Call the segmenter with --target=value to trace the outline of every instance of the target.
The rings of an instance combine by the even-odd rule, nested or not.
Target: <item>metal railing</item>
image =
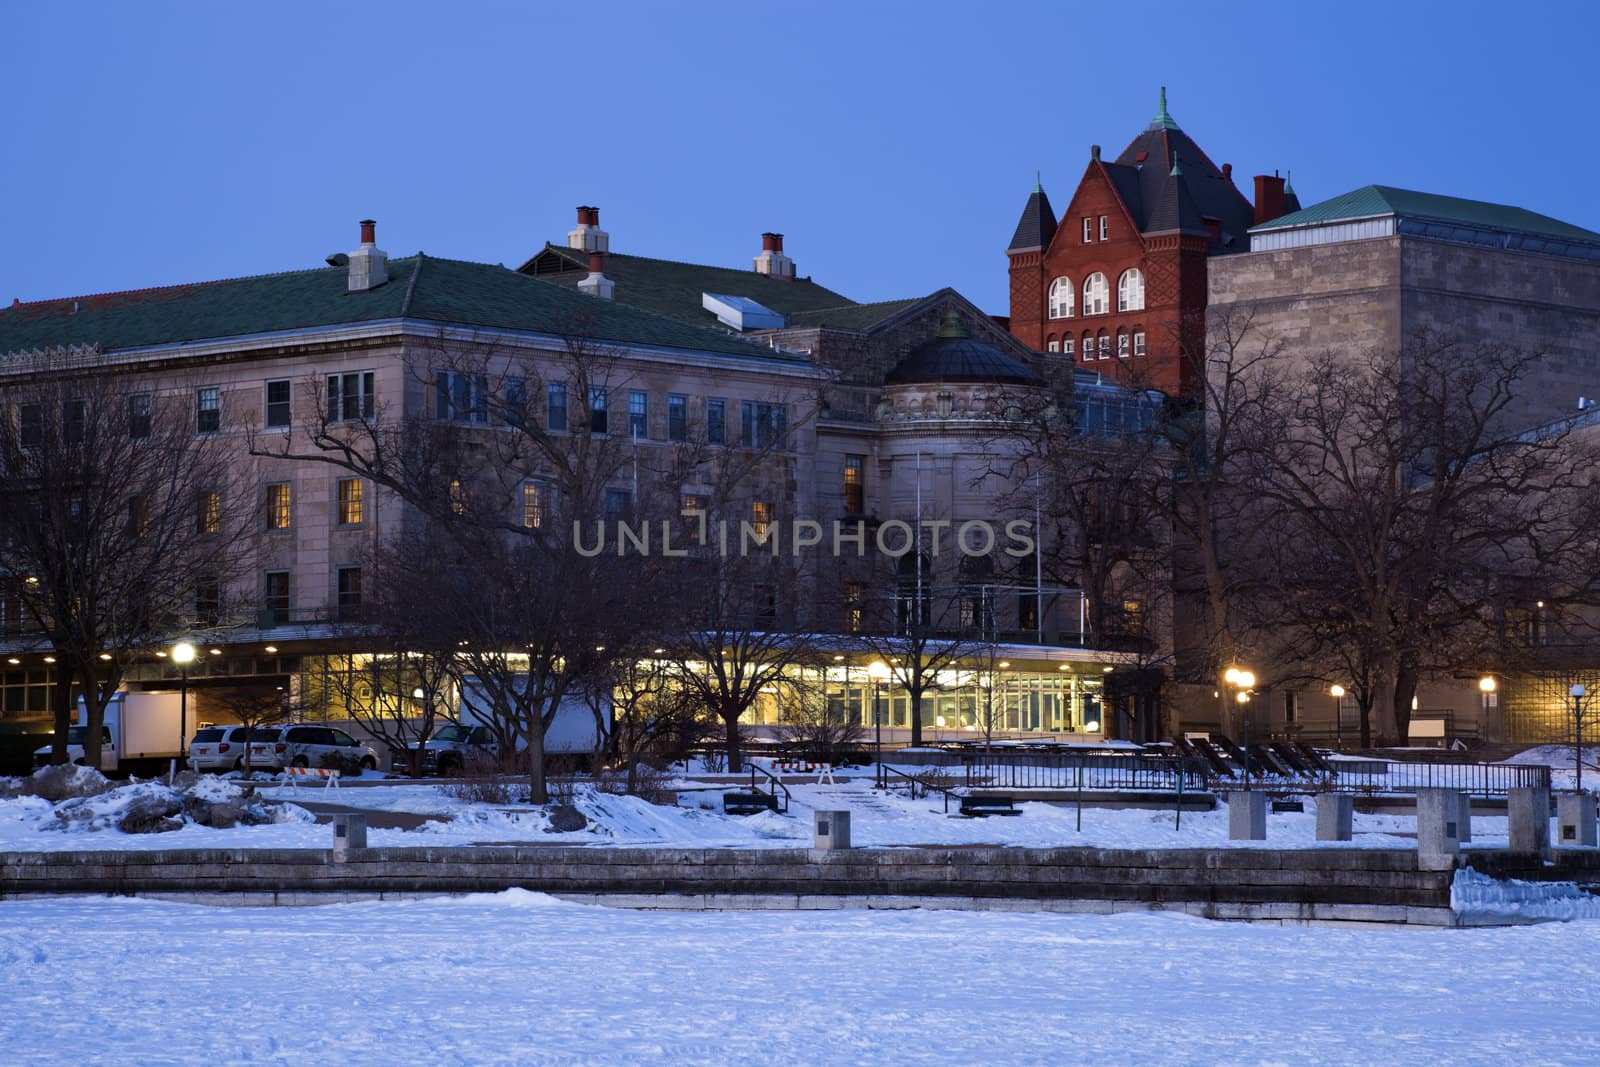
[[[887,791],[902,781],[908,788],[909,799],[917,800],[917,790],[921,788],[924,798],[933,792],[939,792],[943,797],[945,815],[949,813],[950,799],[955,798],[959,804],[961,796],[952,789],[930,782],[928,773],[920,776],[907,773],[881,763],[876,765],[876,787]]]
[[[778,777],[751,761],[748,765],[750,772],[750,788],[752,793],[770,793],[776,800],[781,790],[782,799],[780,813],[787,813],[792,799],[791,793]],[[763,789],[756,779],[758,774],[764,776],[770,783],[769,788]]]
[[[1345,769],[1336,761],[1334,775],[1319,787],[1322,791],[1372,793],[1407,793],[1426,788],[1441,788],[1483,796],[1505,795],[1511,788],[1532,788],[1549,790],[1551,786],[1551,767],[1544,765],[1413,763],[1377,763],[1385,769],[1377,770],[1373,763],[1357,763],[1350,769]]]
[[[978,755],[965,755],[962,760],[965,783],[968,788],[1049,789],[1071,789],[1169,792],[1205,789],[1209,784],[1209,769],[1201,761],[1183,756],[1128,754],[1071,754],[1018,753],[991,760]]]

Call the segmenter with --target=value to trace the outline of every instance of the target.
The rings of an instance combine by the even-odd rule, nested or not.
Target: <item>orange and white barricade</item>
[[[339,770],[326,768],[292,767],[285,767],[282,772],[283,779],[291,788],[296,786],[297,781],[301,779],[324,779],[324,789],[330,788],[337,789],[341,775]]]

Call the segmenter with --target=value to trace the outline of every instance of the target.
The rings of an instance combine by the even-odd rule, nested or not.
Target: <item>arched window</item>
[[[1049,289],[1049,305],[1048,314],[1050,319],[1070,318],[1074,315],[1075,288],[1069,278],[1062,276],[1053,280]]]
[[[1074,338],[1069,335],[1063,338],[1061,342],[1061,350],[1063,354],[1070,357],[1074,355],[1075,345]]]
[[[1109,309],[1109,286],[1104,273],[1096,272],[1086,278],[1083,288],[1083,311],[1084,315],[1105,314]]]
[[[1046,346],[1046,350],[1050,352],[1059,352],[1060,348],[1060,341],[1053,335],[1047,339]]]
[[[1096,341],[1099,359],[1104,360],[1109,358],[1111,353],[1111,341],[1110,336],[1106,330],[1103,329],[1097,332]]]
[[[1118,329],[1116,337],[1117,358],[1127,359],[1130,353],[1129,334],[1125,329]]]
[[[1145,306],[1145,294],[1144,279],[1141,271],[1135,268],[1124,271],[1119,278],[1118,287],[1118,312],[1143,310]]]
[[[1082,357],[1085,362],[1092,362],[1095,358],[1095,352],[1094,337],[1092,333],[1085,331],[1082,336]]]

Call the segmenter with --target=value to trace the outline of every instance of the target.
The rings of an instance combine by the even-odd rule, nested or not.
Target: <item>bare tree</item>
[[[216,627],[222,621],[224,593],[240,561],[236,547],[248,528],[248,509],[238,507],[224,452],[207,408],[198,410],[195,390],[156,391],[138,378],[88,361],[45,358],[12,368],[0,381],[0,398],[8,423],[0,437],[0,571],[9,576],[26,615],[39,628],[57,659],[55,762],[65,762],[72,678],[80,684],[86,708],[85,761],[92,766],[99,764],[104,712],[131,662],[184,629]]]
[[[287,721],[292,712],[283,692],[273,688],[257,686],[223,688],[218,690],[213,699],[217,707],[234,718],[245,728],[246,739],[241,757],[241,767],[247,778],[253,773],[253,743],[259,728]]]

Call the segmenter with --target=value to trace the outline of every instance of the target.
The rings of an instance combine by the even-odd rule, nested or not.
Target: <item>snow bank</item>
[[[1531,882],[1514,879],[1497,879],[1470,869],[1460,869],[1454,876],[1451,893],[1451,909],[1466,916],[1535,921],[1551,920],[1600,919],[1600,898],[1572,882]]]

